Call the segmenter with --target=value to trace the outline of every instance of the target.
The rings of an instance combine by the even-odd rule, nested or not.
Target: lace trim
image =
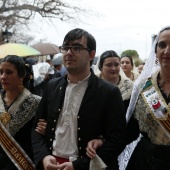
[[[17,132],[18,132],[20,128],[24,126],[35,114],[40,100],[41,98],[38,96],[32,94],[26,89],[24,89],[22,94],[20,96],[13,104],[8,111],[11,117],[11,121],[8,123],[6,127],[7,129],[13,137]],[[0,114],[4,112],[5,110],[2,100],[2,98],[0,98]]]
[[[121,80],[119,84],[118,85],[119,88],[121,92],[123,100],[127,100],[130,99],[131,94],[132,92],[133,86],[133,82],[129,79],[123,79],[121,76]]]

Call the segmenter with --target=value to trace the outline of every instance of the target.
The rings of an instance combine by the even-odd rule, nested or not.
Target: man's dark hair
[[[87,47],[89,50],[89,52],[94,51],[92,50],[96,51],[96,41],[95,39],[91,34],[84,30],[79,28],[75,28],[77,29],[74,29],[68,32],[65,37],[63,42],[63,46],[65,46],[69,44],[69,43],[78,39],[80,39],[84,36],[87,40]],[[92,61],[89,63],[91,64],[94,62]]]

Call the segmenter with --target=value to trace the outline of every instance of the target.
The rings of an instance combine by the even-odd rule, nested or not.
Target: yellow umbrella
[[[3,58],[8,55],[17,55],[22,57],[29,56],[40,55],[40,52],[37,50],[31,47],[24,44],[11,43],[7,43],[7,44],[0,45],[0,58]]]

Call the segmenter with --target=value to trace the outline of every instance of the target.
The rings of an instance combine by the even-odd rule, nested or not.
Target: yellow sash
[[[35,170],[35,167],[33,163],[28,156],[15,140],[9,133],[1,122],[0,120],[0,144],[1,146],[9,157],[13,162],[18,169],[21,170]]]

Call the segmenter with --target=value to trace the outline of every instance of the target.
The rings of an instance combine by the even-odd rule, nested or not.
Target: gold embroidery
[[[11,118],[10,114],[7,112],[3,112],[0,116],[0,120],[5,127],[6,125],[6,124],[10,122]]]
[[[155,84],[151,81],[151,84],[143,90],[141,94],[143,98],[143,99],[147,106],[150,111],[151,114],[154,120],[156,120],[161,126],[168,136],[170,137],[170,109],[166,103],[165,99],[162,96],[160,91]]]

